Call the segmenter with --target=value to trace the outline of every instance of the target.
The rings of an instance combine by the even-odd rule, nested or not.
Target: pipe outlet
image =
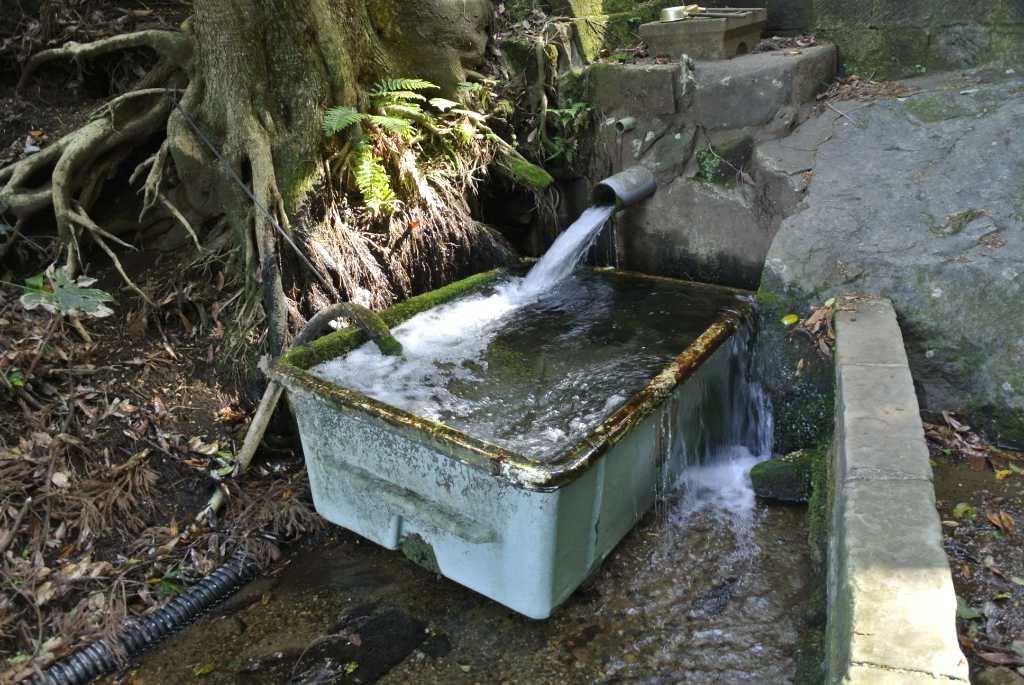
[[[637,122],[634,117],[626,117],[618,120],[613,123],[617,133],[624,133],[635,129]]]
[[[591,194],[592,202],[596,205],[614,205],[619,210],[637,203],[653,195],[657,188],[656,179],[650,170],[641,166],[634,166],[607,178],[597,184]]]

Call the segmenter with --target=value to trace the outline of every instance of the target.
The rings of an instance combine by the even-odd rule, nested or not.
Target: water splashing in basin
[[[508,277],[485,290],[419,314],[392,331],[403,347],[403,357],[383,356],[372,343],[313,368],[314,373],[390,405],[452,425],[471,434],[543,459],[576,442],[632,395],[700,333],[734,297],[727,291],[690,290],[667,284],[629,283],[627,278],[598,277],[588,272],[571,275],[613,212],[613,206],[594,206],[585,211],[556,241],[525,277]]]

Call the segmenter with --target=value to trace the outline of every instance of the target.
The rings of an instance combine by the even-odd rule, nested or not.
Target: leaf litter
[[[1024,465],[1024,454],[995,447],[956,413],[943,412],[939,421],[924,423],[931,454],[939,514],[944,523],[942,530],[944,547],[950,562],[958,601],[957,623],[960,642],[970,663],[973,678],[990,667],[1024,668],[1024,547],[1020,543],[1020,522],[1024,520],[1024,486],[1021,480],[1021,470],[1009,467]]]
[[[220,343],[213,308],[194,303],[188,311],[204,310],[190,328],[178,323],[182,300],[182,290],[161,309],[132,317],[93,318],[112,302],[93,288],[93,282],[64,278],[56,271],[22,288],[0,283],[0,586],[0,682],[17,682],[95,639],[113,636],[125,617],[149,614],[213,569],[237,549],[246,548],[264,563],[280,556],[280,545],[321,526],[311,506],[302,461],[287,448],[256,464],[242,480],[235,479],[233,454],[247,427],[250,405],[219,380],[222,375],[206,360]],[[216,487],[229,495],[219,518],[197,527],[190,525]],[[19,301],[20,294],[32,295],[25,304]]]

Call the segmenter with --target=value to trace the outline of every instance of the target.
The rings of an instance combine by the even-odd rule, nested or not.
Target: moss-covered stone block
[[[799,450],[782,457],[760,462],[751,469],[750,476],[755,494],[760,497],[777,501],[801,503],[807,502],[811,493],[814,453],[809,450]]]
[[[505,56],[510,67],[514,73],[520,74],[525,73],[534,58],[534,51],[532,42],[529,40],[520,36],[512,36],[498,42],[499,48]]]
[[[924,73],[927,69],[929,54],[929,30],[905,27],[895,28],[863,28],[863,24],[853,26],[841,25],[819,27],[816,32],[819,38],[834,42],[838,45],[840,62],[846,73],[853,73],[874,79],[886,79],[906,77]]]

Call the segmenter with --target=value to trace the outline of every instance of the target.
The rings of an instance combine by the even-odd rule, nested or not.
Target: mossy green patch
[[[968,116],[974,112],[952,99],[952,95],[942,96],[936,96],[911,98],[906,102],[905,107],[907,111],[923,123],[933,123]]]
[[[760,462],[751,469],[750,476],[754,492],[760,497],[780,501],[801,503],[808,501],[812,483],[812,466],[814,455],[811,450],[798,450],[781,457]]]
[[[946,216],[944,222],[940,224],[934,216],[927,215],[926,218],[930,232],[940,237],[946,237],[958,234],[971,223],[977,219],[986,215],[986,211],[982,209],[969,209],[963,211],[954,213]]]
[[[477,274],[432,291],[408,299],[396,304],[380,313],[379,318],[390,329],[422,312],[461,296],[494,281],[504,270],[499,269]],[[325,361],[338,357],[366,342],[369,338],[363,330],[354,326],[343,329],[320,338],[307,345],[291,350],[282,357],[282,363],[305,370]]]
[[[797,685],[816,685],[824,681],[825,641],[825,628],[827,620],[827,575],[828,541],[834,496],[834,488],[832,479],[831,448],[832,437],[823,438],[818,446],[808,452],[811,470],[811,494],[807,511],[808,539],[812,561],[812,572],[810,582],[810,593],[805,625],[797,647],[796,670],[794,681]]]
[[[399,548],[402,554],[408,559],[420,567],[437,574],[441,572],[436,556],[432,547],[424,538],[417,534],[412,534],[402,539]]]
[[[502,168],[506,170],[514,181],[535,190],[542,190],[553,184],[554,180],[552,176],[541,167],[528,161],[520,155],[516,154],[503,154],[501,158]]]

